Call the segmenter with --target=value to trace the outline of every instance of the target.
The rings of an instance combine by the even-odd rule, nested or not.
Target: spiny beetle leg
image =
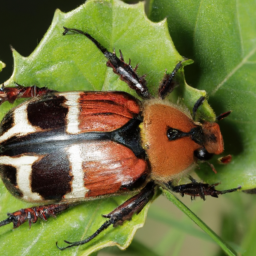
[[[108,214],[102,216],[109,219],[94,233],[90,236],[84,240],[76,242],[70,242],[65,240],[64,242],[70,245],[63,247],[59,247],[57,243],[56,241],[56,246],[61,250],[63,250],[71,247],[76,246],[82,245],[89,242],[90,241],[111,225],[113,224],[114,227],[121,225],[127,220],[130,220],[135,212],[137,215],[152,198],[154,195],[155,190],[155,186],[154,182],[149,182],[138,194],[132,197],[119,206],[114,210]]]
[[[29,98],[38,96],[42,96],[51,92],[55,92],[52,90],[50,90],[46,87],[44,87],[40,88],[34,85],[34,86],[27,87],[20,85],[16,83],[16,87],[5,87],[3,84],[2,87],[0,89],[0,106],[3,102],[7,101],[11,103],[12,103],[18,98]]]
[[[10,216],[7,219],[0,222],[0,227],[10,223],[12,222],[13,223],[13,227],[16,228],[27,221],[29,222],[29,227],[31,227],[31,224],[37,222],[38,218],[40,218],[46,221],[50,216],[55,217],[59,213],[65,210],[71,206],[68,204],[50,204],[52,205],[39,206],[30,208],[22,209],[13,213],[9,213],[6,215]]]
[[[191,198],[194,198],[198,196],[205,200],[205,196],[210,195],[208,196],[216,197],[217,199],[218,195],[223,194],[230,193],[236,191],[242,187],[239,187],[232,189],[220,191],[216,190],[215,187],[220,184],[219,183],[210,185],[205,183],[201,183],[194,180],[191,176],[189,177],[192,182],[193,183],[183,184],[185,185],[172,186],[171,182],[168,183],[169,187],[173,190],[172,191],[179,193],[183,196],[186,194],[191,196]]]
[[[178,70],[182,67],[182,62],[184,61],[180,61],[175,67],[172,73],[166,73],[164,76],[164,77],[161,82],[159,87],[158,92],[159,97],[163,99],[175,89],[178,85],[179,84],[175,83],[174,78]]]
[[[77,29],[63,27],[64,29],[63,35],[65,35],[69,32],[71,32],[81,34],[85,36],[93,42],[96,46],[104,55],[108,60],[107,62],[107,66],[112,68],[114,73],[115,73],[120,76],[120,79],[127,83],[131,89],[135,90],[139,96],[140,96],[147,99],[151,97],[151,96],[146,85],[146,81],[143,76],[139,77],[136,72],[137,66],[133,69],[130,64],[129,60],[129,64],[125,63],[121,51],[120,52],[120,58],[117,57],[115,53],[110,52],[104,47],[94,38],[89,34]]]

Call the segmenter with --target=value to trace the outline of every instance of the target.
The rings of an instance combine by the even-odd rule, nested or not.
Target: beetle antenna
[[[216,121],[219,121],[225,118],[230,115],[232,111],[231,110],[226,112],[225,112],[216,117]]]
[[[217,174],[217,172],[214,166],[214,165],[207,161],[204,162],[207,163],[215,174]]]
[[[231,162],[232,158],[232,157],[229,153],[229,155],[222,157],[218,159],[219,163],[224,164],[229,164]]]

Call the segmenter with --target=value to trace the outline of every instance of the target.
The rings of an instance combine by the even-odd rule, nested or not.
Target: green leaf
[[[226,119],[220,122],[225,142],[225,154],[230,154],[234,157],[232,163],[226,166],[220,166],[215,162],[218,173],[216,176],[207,166],[201,166],[198,172],[203,180],[210,183],[222,182],[217,189],[226,189],[240,186],[244,189],[256,188],[256,170],[255,165],[256,143],[256,127],[255,122],[256,110],[255,106],[256,90],[255,82],[256,78],[256,22],[255,18],[256,4],[254,0],[242,1],[216,0],[195,1],[183,0],[185,1],[151,0],[148,5],[149,17],[154,21],[160,21],[167,16],[169,31],[178,50],[185,56],[194,60],[195,64],[186,68],[186,77],[191,85],[199,89],[204,89],[208,94],[210,103],[218,114],[232,109],[232,114]]]
[[[63,27],[76,28],[88,32],[110,51],[121,49],[127,62],[130,57],[134,66],[139,62],[139,68],[138,72],[140,75],[147,74],[148,85],[151,92],[155,93],[159,83],[162,79],[166,68],[170,73],[177,63],[183,59],[176,50],[169,35],[166,21],[155,23],[150,22],[144,13],[144,5],[140,3],[135,5],[128,5],[116,0],[92,0],[73,11],[65,14],[57,10],[51,25],[46,34],[33,53],[28,57],[23,57],[13,49],[14,63],[14,70],[10,79],[5,82],[5,86],[15,86],[14,82],[26,86],[36,85],[41,86],[46,86],[53,90],[63,91],[86,90],[119,90],[126,91],[136,96],[134,92],[111,71],[113,70],[106,67],[106,59],[93,43],[83,36],[79,35],[62,35]],[[88,202],[69,210],[58,216],[57,220],[51,219],[46,223],[41,222],[34,224],[29,231],[27,224],[22,226],[13,232],[10,225],[0,228],[0,255],[87,255],[104,247],[116,245],[123,249],[129,245],[137,229],[143,226],[149,205],[149,203],[140,214],[133,217],[132,221],[126,223],[121,227],[109,228],[88,244],[61,252],[54,246],[57,240],[60,246],[64,245],[62,240],[75,241],[81,240],[92,234],[106,220],[100,215],[109,213],[129,197],[126,196]],[[0,219],[6,218],[6,213],[15,211],[21,208],[31,207],[31,205],[20,201],[14,198],[7,192],[5,187],[1,186],[0,194],[1,210]],[[191,108],[196,100],[205,93],[186,86],[182,69],[178,76],[180,88],[175,95],[184,98],[186,104]],[[214,114],[206,101],[201,111],[208,118],[213,118]],[[13,105],[6,102],[1,106],[1,117],[12,107],[23,101],[19,100]],[[15,241],[15,246],[10,245],[10,241]],[[184,65],[191,62],[186,61]]]
[[[5,63],[4,64],[1,60],[0,63],[0,73],[5,66],[6,66]]]
[[[193,221],[207,234],[224,250],[227,255],[232,256],[238,256],[238,254],[227,244],[213,231],[198,217],[186,206],[177,198],[171,193],[165,190],[164,189],[164,193],[168,199],[172,202],[182,211]]]

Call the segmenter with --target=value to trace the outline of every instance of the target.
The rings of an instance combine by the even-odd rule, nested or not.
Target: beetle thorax
[[[153,99],[145,102],[143,113],[144,119],[142,129],[142,134],[143,146],[147,153],[151,166],[152,174],[152,178],[157,181],[163,182],[177,178],[183,175],[195,167],[194,151],[201,146],[195,142],[190,137],[186,137],[171,141],[167,138],[167,132],[170,127],[184,132],[189,132],[191,129],[196,127],[192,119],[189,115],[186,110],[184,110],[179,106],[169,103],[169,102]]]

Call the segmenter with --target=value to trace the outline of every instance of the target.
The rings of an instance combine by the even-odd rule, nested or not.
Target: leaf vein
[[[200,0],[200,2],[198,10],[196,17],[194,30],[193,37],[195,40],[195,35],[198,22],[198,19],[201,7],[202,3],[202,0]]]
[[[229,79],[231,77],[238,71],[236,70],[239,70],[247,61],[256,51],[256,46],[248,55],[244,57],[238,65],[233,68],[233,70],[231,70],[231,72],[227,74],[227,75],[216,87],[209,95],[213,96]]]
[[[241,57],[245,56],[244,55],[244,51],[243,42],[241,34],[241,28],[239,20],[239,15],[238,4],[238,0],[236,0],[236,15],[237,23],[239,34],[239,38],[241,51],[242,55]]]
[[[40,233],[39,232],[37,236],[34,240],[26,249],[21,255],[22,256],[30,255],[29,251],[31,250],[31,249],[37,242],[42,235],[44,231],[44,224],[43,227]]]
[[[93,214],[91,214],[91,218],[89,222],[87,224],[83,233],[81,237],[81,240],[84,240],[84,238],[89,228],[94,221],[94,216],[98,214],[101,203],[101,202],[99,199],[98,205],[93,212]],[[77,247],[76,248],[76,249],[73,255],[74,256],[78,255],[79,246]]]

